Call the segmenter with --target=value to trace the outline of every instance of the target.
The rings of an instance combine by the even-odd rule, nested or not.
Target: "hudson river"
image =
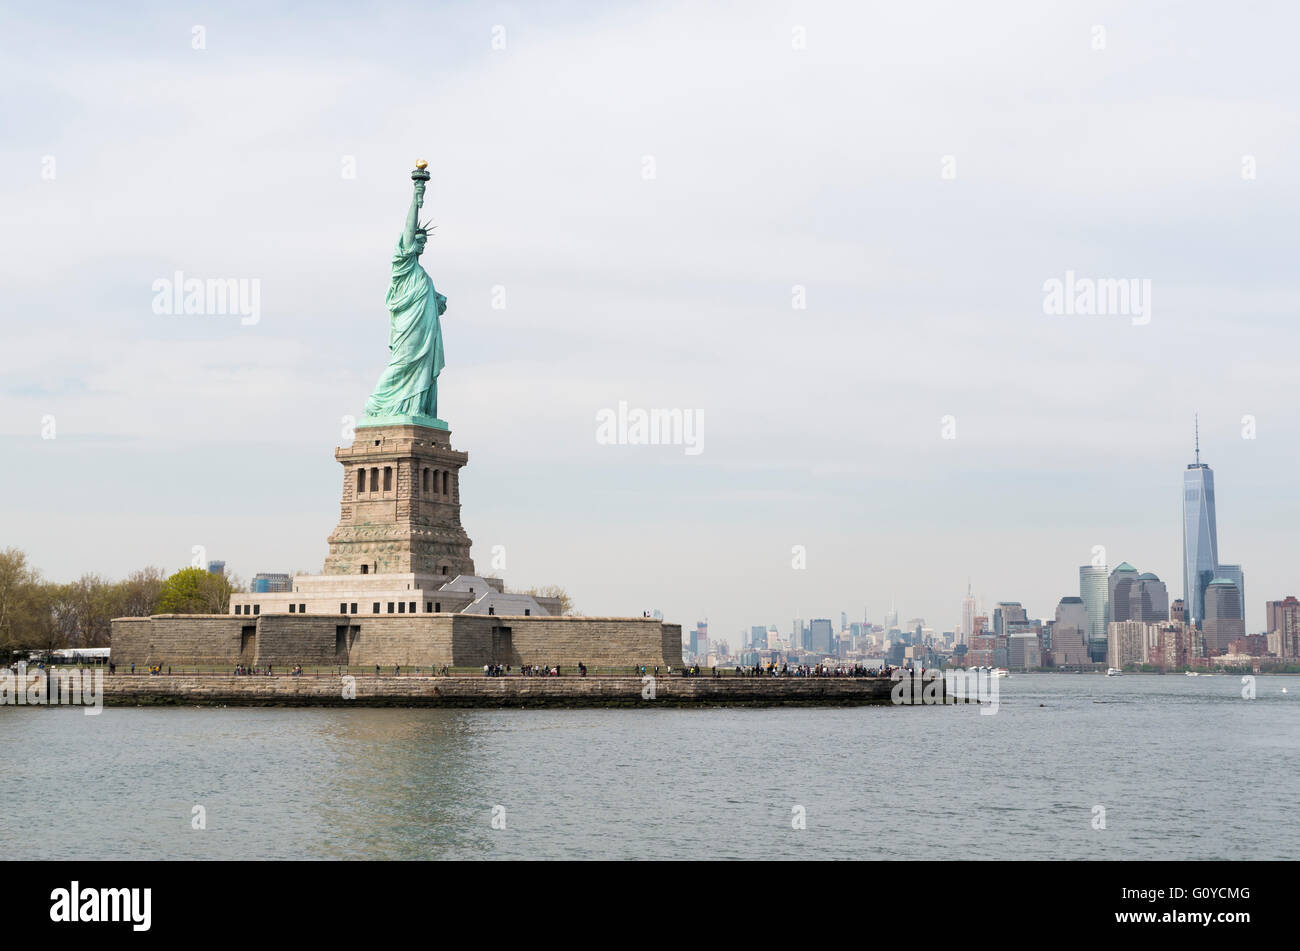
[[[200,708],[106,708],[96,717],[71,708],[0,708],[0,734],[9,767],[0,774],[0,825],[8,858],[348,859],[543,858],[844,858],[1291,859],[1300,851],[1300,826],[1294,820],[1300,771],[1300,676],[1257,677],[1255,700],[1243,699],[1241,676],[1015,674],[1001,682],[998,713],[983,716],[977,706],[915,708],[630,709],[556,711]],[[194,829],[197,805],[207,828]],[[806,828],[793,827],[801,806]]]

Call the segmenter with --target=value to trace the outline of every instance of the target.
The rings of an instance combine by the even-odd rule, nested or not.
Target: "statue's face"
[[[427,235],[421,233],[415,235],[415,242],[414,246],[417,253],[422,253],[425,248],[427,241]]]

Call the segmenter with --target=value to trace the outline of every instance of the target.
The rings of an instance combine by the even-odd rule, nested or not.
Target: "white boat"
[[[1189,677],[1195,677],[1199,676],[1199,672],[1195,671],[1185,671],[1185,675]]]
[[[1107,669],[1106,674],[1109,677],[1119,676],[1123,673],[1120,669],[1111,667]]]
[[[993,676],[999,678],[1004,678],[1009,676],[1009,671],[1004,668],[998,668],[993,671]]]

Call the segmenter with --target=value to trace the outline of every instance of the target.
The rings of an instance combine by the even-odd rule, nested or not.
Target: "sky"
[[[388,264],[410,200],[410,168],[422,157],[432,174],[424,211],[438,226],[421,261],[448,302],[439,407],[469,465],[461,474],[462,515],[479,569],[513,585],[562,584],[584,614],[662,614],[734,643],[742,628],[819,617],[882,620],[888,608],[952,631],[968,584],[986,604],[1020,600],[1031,616],[1049,617],[1101,545],[1107,562],[1155,572],[1181,597],[1181,484],[1199,412],[1202,459],[1216,470],[1220,559],[1245,567],[1248,630],[1263,630],[1265,601],[1300,591],[1296,554],[1297,237],[1300,71],[1292,49],[1300,14],[1288,4],[797,3],[313,4],[140,4],[131,9],[54,2],[7,11],[0,52],[0,547],[19,546],[50,579],[187,566],[196,546],[245,579],[260,571],[320,571],[337,517],[342,471],[332,456],[386,363]],[[697,446],[612,444],[597,438],[598,415],[619,406],[689,412],[702,425]],[[176,274],[258,287],[257,315],[157,313],[155,284]],[[1147,286],[1143,314],[1045,313],[1046,285],[1067,276]]]

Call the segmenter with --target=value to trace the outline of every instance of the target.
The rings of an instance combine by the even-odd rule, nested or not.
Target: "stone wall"
[[[611,706],[642,707],[690,705],[891,705],[892,682],[886,678],[659,677],[654,679],[653,698],[645,681],[637,677],[439,677],[354,675],[349,682],[339,676],[172,676],[118,675],[104,677],[106,704],[192,704],[367,706],[554,707]],[[355,692],[352,699],[345,698],[345,686]]]
[[[654,618],[554,617],[446,614],[432,615],[314,615],[264,614],[253,616],[180,615],[114,619],[112,631],[112,660],[118,665],[235,665],[289,667],[339,664],[368,667],[480,666],[487,664],[576,667],[580,661],[590,667],[681,666],[680,625],[666,625]]]
[[[119,666],[180,663],[233,666],[241,662],[241,647],[245,644],[244,629],[255,630],[257,619],[220,615],[160,615],[149,618],[125,618],[112,620],[112,659]],[[252,663],[252,653],[243,662]]]
[[[666,634],[662,622],[653,618],[571,617],[497,617],[485,618],[510,629],[511,661],[496,661],[515,665],[574,666],[581,662],[590,668],[642,665],[681,667],[680,626],[676,626],[676,654],[667,648],[672,637]],[[474,638],[480,639],[484,636],[479,632]]]
[[[675,668],[683,666],[682,651],[682,625],[663,623],[661,627],[662,654],[667,664]]]

